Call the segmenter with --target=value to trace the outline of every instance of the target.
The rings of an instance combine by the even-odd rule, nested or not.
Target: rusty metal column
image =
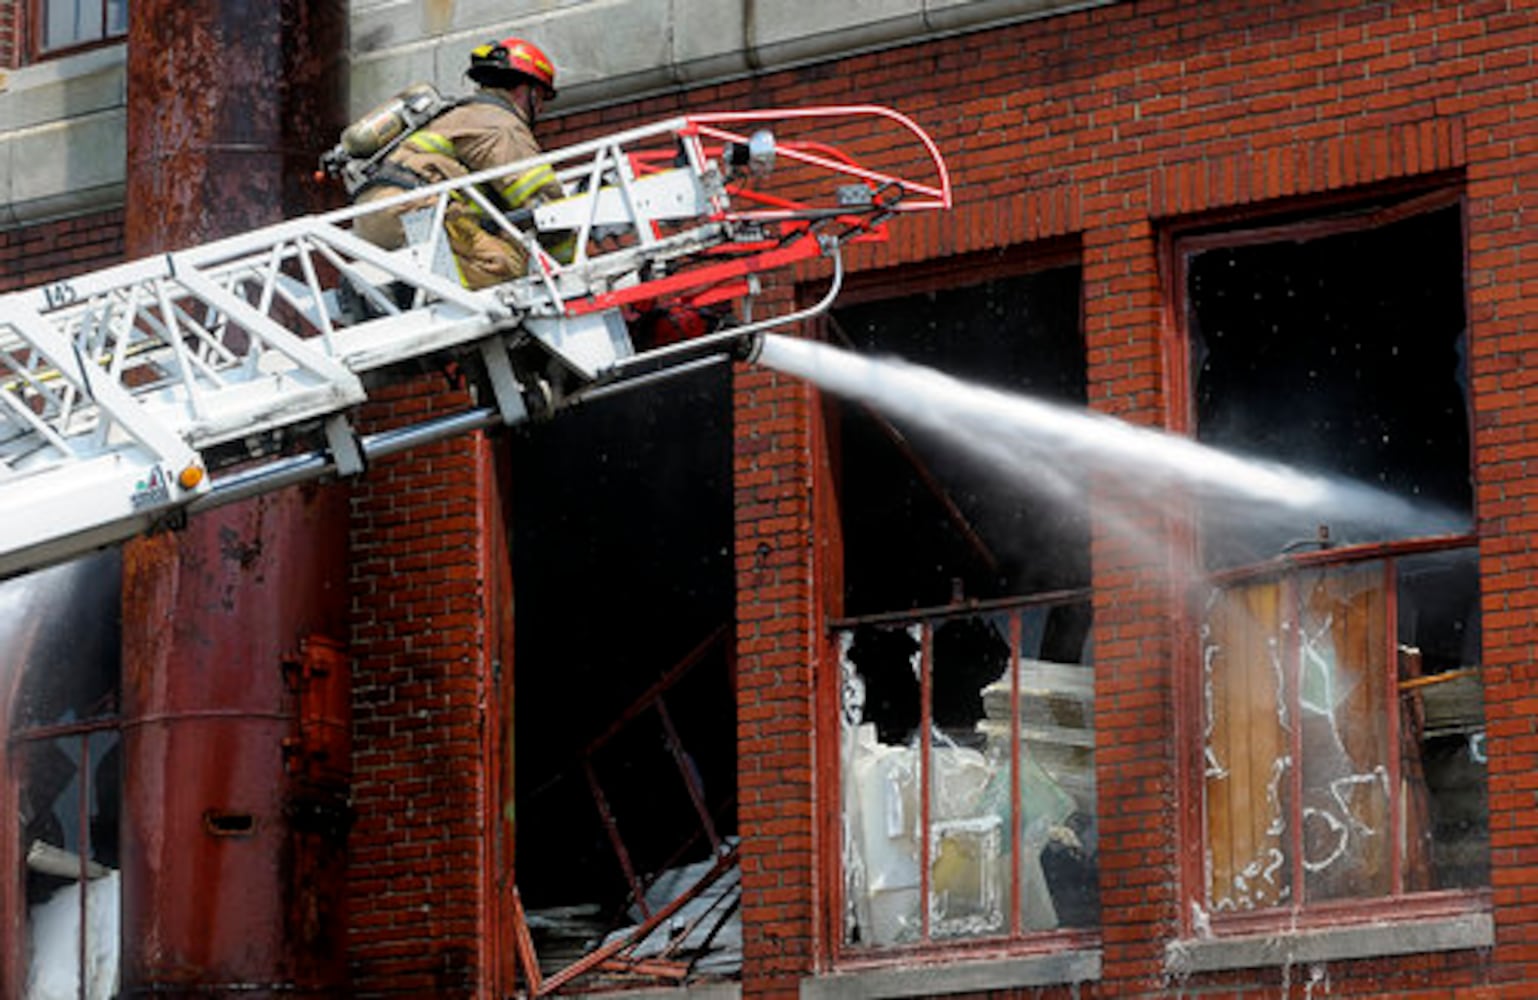
[[[345,761],[313,766],[345,746],[346,661],[332,641],[346,636],[348,503],[345,488],[304,486],[193,517],[183,531],[131,543],[124,553],[123,642],[124,695],[123,996],[335,996],[345,992],[345,919],[342,912],[346,822]],[[137,0],[129,6],[126,243],[130,258],[187,246],[322,207],[309,179],[318,153],[335,139],[345,101],[345,0]]]

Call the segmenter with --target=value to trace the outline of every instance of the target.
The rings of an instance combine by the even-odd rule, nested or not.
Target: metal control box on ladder
[[[944,161],[932,140],[907,117],[875,105],[688,115],[551,152],[540,157],[332,213],[304,218],[0,297],[0,577],[15,575],[175,524],[193,512],[320,476],[360,474],[368,461],[452,434],[546,416],[577,403],[751,353],[757,336],[825,311],[839,291],[844,243],[884,239],[893,216],[948,208],[952,196]],[[451,360],[470,373],[478,391],[472,404],[390,432],[358,436],[350,414],[379,385]],[[488,228],[529,251],[528,276],[474,292],[457,281],[442,222],[452,206],[474,203]],[[761,275],[820,256],[831,257],[833,278],[827,294],[811,306],[761,318],[751,314]],[[636,350],[625,317],[641,307],[688,310],[736,308],[726,327],[688,340]],[[485,192],[495,181],[549,163],[569,195],[514,217],[504,214]],[[409,204],[416,243],[385,251],[350,231],[360,214]],[[540,247],[541,234],[575,233],[576,255],[564,264]],[[825,140],[827,134],[849,136],[878,153],[863,164]]]

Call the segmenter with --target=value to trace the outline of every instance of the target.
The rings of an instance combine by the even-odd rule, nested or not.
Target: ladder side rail
[[[0,314],[13,303],[40,316],[51,318],[57,315],[75,313],[83,310],[91,299],[132,286],[170,275],[170,264],[164,255],[155,255],[62,279],[40,286],[15,291],[0,297]]]
[[[176,268],[189,267],[211,275],[248,262],[253,258],[260,259],[274,247],[289,248],[298,237],[315,231],[325,216],[303,215],[207,243],[195,244],[169,252],[165,256],[170,259],[174,277]]]
[[[319,221],[337,225],[383,207],[393,207],[423,198],[464,187],[482,184],[522,173],[541,165],[549,165],[553,169],[563,161],[590,156],[603,147],[613,145],[623,147],[680,133],[687,129],[690,119],[685,115],[590,140],[549,151],[516,162],[425,186],[360,205],[348,206],[314,217]]]
[[[440,304],[338,331],[337,358],[351,370],[361,374],[390,367],[403,361],[470,344],[513,326],[508,321],[491,319],[484,315],[449,315]]]
[[[59,562],[142,534],[167,521],[184,502],[185,492],[167,474],[167,470],[137,444],[113,454],[79,460],[70,466],[6,480],[0,491],[0,579]]]
[[[705,114],[684,116],[553,151],[509,165],[410,191],[361,206],[351,206],[318,216],[283,223],[179,252],[182,261],[196,263],[234,256],[251,249],[267,248],[278,238],[303,230],[306,224],[316,220],[333,224],[344,223],[368,212],[491,180],[541,164],[553,164],[576,156],[591,155],[606,146],[624,146],[669,135],[682,140],[692,169],[700,173],[707,166],[696,144],[700,135],[736,135],[717,126],[855,115],[873,115],[888,119],[907,129],[929,153],[939,176],[939,185],[922,185],[909,181],[906,186],[929,194],[935,205],[909,204],[909,208],[943,207],[949,203],[949,180],[932,140],[906,117],[879,106],[852,105],[839,107]],[[169,264],[159,257],[142,262],[135,262],[30,291],[41,314],[107,287],[165,273]]]
[[[952,197],[949,173],[938,147],[930,136],[908,116],[882,105],[854,104],[737,112],[708,112],[691,116],[691,121],[699,125],[716,126],[774,121],[832,119],[843,117],[870,117],[888,121],[907,132],[923,148],[936,175],[934,184],[922,184],[914,180],[904,181],[905,185],[924,192],[933,200],[929,203],[909,205],[911,209],[942,209],[951,207]]]

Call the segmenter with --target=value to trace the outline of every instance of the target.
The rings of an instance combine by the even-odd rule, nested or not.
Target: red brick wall
[[[1490,752],[1496,950],[1328,965],[1332,994],[1445,996],[1457,988],[1538,978],[1538,840],[1534,582],[1538,484],[1527,466],[1535,454],[1538,272],[1529,213],[1538,208],[1534,48],[1538,8],[1532,1],[1368,3],[1150,0],[1098,9],[572,117],[546,132],[549,145],[679,110],[868,101],[893,105],[933,132],[953,166],[958,208],[944,217],[896,227],[894,243],[853,254],[852,267],[873,268],[1070,235],[1084,245],[1085,322],[1092,404],[1143,423],[1161,422],[1164,411],[1157,231],[1169,221],[1435,173],[1466,177]],[[491,681],[487,650],[490,556],[479,528],[497,509],[485,440],[452,441],[376,464],[355,492],[354,630],[357,823],[353,829],[352,962],[358,995],[470,995],[487,991],[496,957],[486,830],[495,803],[482,738]],[[760,371],[738,377],[739,765],[746,935],[745,996],[794,996],[797,979],[821,962],[819,880],[813,730],[817,722],[818,582],[827,563],[812,510],[823,494],[809,391]],[[1103,536],[1095,540],[1105,979],[1084,993],[1110,996],[1196,990],[1274,995],[1284,976],[1299,996],[1306,975],[1274,969],[1166,983],[1162,949],[1179,924],[1174,751],[1169,596],[1137,557]],[[39,282],[119,259],[121,212],[0,234],[0,290]],[[370,416],[382,426],[431,401],[420,384],[392,392]],[[0,6],[0,66],[8,51],[7,6]]]
[[[742,845],[742,918],[745,926],[743,982],[766,995],[770,989],[793,997],[800,975],[813,966],[818,943],[810,931],[816,921],[815,785],[813,757],[816,720],[813,666],[825,653],[817,625],[824,611],[813,587],[828,557],[816,543],[812,505],[816,456],[812,390],[792,379],[761,370],[739,370],[735,388],[734,498],[736,513],[738,752],[738,814]]]
[[[0,293],[41,284],[119,262],[123,259],[123,212],[118,209],[0,232]]]
[[[1532,795],[1538,766],[1533,529],[1538,525],[1538,478],[1530,474],[1538,415],[1538,264],[1529,212],[1538,207],[1538,73],[1531,54],[1538,39],[1538,6],[1528,0],[1475,3],[1221,2],[1127,3],[767,77],[750,86],[687,98],[698,109],[740,100],[759,107],[862,100],[896,106],[933,132],[953,168],[958,207],[942,218],[897,225],[893,244],[852,254],[854,268],[886,266],[1060,236],[1078,236],[1084,249],[1084,315],[1092,405],[1142,423],[1162,423],[1167,406],[1160,339],[1165,323],[1157,234],[1171,222],[1250,206],[1297,206],[1301,200],[1429,174],[1466,179],[1476,432],[1490,737],[1496,950],[1327,965],[1335,994],[1435,996],[1538,977],[1538,813]],[[821,489],[806,394],[757,371],[740,377],[737,398],[740,756],[748,951],[744,995],[793,996],[796,979],[818,961],[816,824],[805,807],[818,788],[807,753],[816,679],[801,656],[815,653],[817,541],[807,510]],[[1177,800],[1169,594],[1152,568],[1102,535],[1095,542],[1104,958],[1099,995],[1171,993],[1183,988],[1273,995],[1284,980],[1298,996],[1308,975],[1275,968],[1169,983],[1163,972],[1163,949],[1180,924],[1179,845],[1172,836]],[[680,104],[672,98],[572,119],[572,131],[657,117]],[[809,491],[796,501],[764,501],[779,489]]]
[[[473,433],[375,463],[355,486],[352,537],[355,821],[350,842],[350,960],[356,996],[490,997],[497,957],[488,830],[499,810],[483,737],[496,722],[486,714],[495,703],[492,677],[496,630],[489,604],[507,598],[493,584],[507,550],[492,551],[488,523],[501,515],[488,440]],[[465,400],[445,390],[442,377],[426,377],[382,393],[368,407],[364,427],[382,430]]]
[[[25,0],[0,0],[0,71],[17,67],[20,63],[23,18]]]

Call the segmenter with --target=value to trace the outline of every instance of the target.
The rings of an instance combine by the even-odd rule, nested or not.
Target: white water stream
[[[1310,539],[1325,525],[1335,542],[1355,542],[1465,529],[1457,518],[1356,482],[1307,472],[1274,462],[1243,458],[1161,430],[1140,427],[1107,415],[1046,402],[961,381],[942,372],[894,358],[872,358],[808,340],[772,335],[765,337],[759,363],[809,381],[825,391],[867,404],[903,427],[960,448],[1015,487],[1083,512],[1093,496],[1097,518],[1146,533],[1147,514],[1174,515],[1193,501],[1200,501],[1206,530],[1253,537],[1276,551],[1275,538]]]

